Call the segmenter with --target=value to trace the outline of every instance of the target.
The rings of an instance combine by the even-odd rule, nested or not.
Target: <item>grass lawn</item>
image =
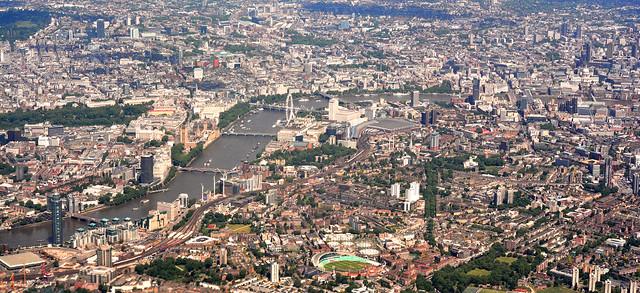
[[[503,263],[510,265],[514,262],[517,261],[517,258],[509,257],[499,257],[495,259],[497,260],[495,261]]]
[[[503,291],[491,289],[482,289],[478,292],[481,293],[505,293],[508,291]]]
[[[495,175],[499,175],[499,172],[502,167],[494,166],[488,166],[490,167],[486,167],[486,169],[484,171],[485,174]]]
[[[333,271],[334,269],[339,272],[358,272],[369,266],[370,265],[365,263],[354,261],[337,261],[335,262],[331,262],[323,266],[328,271]]]
[[[485,277],[489,276],[491,272],[487,270],[481,269],[476,268],[466,273],[467,275],[477,277]]]
[[[230,224],[227,226],[231,233],[236,233],[243,234],[250,233],[251,231],[251,225],[239,224]]]
[[[575,293],[576,291],[570,289],[565,287],[552,287],[541,290],[536,292],[543,293]]]

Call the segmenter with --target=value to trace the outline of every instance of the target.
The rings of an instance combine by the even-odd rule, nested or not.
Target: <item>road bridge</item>
[[[217,168],[195,167],[180,167],[179,166],[178,171],[183,172],[193,172],[210,173],[214,173],[233,174],[238,172],[238,171],[234,169],[230,170]]]
[[[261,137],[265,137],[274,138],[278,135],[271,133],[262,133],[252,132],[254,133],[246,132],[226,132],[221,135],[226,136],[242,136]]]
[[[98,223],[99,221],[98,219],[85,215],[77,213],[68,213],[69,217],[75,219],[87,222],[91,222]]]
[[[266,110],[279,111],[286,111],[287,107],[279,105],[267,104],[254,103],[250,103],[251,106],[253,106],[261,108]],[[305,111],[303,112],[316,113],[320,113],[324,112],[322,110],[310,109],[303,108],[299,107],[292,107],[295,112]]]

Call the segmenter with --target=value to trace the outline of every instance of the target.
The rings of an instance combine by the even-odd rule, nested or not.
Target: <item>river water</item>
[[[188,172],[186,173],[178,173],[174,179],[167,187],[167,191],[155,194],[151,194],[139,199],[117,206],[108,208],[87,214],[94,218],[121,218],[129,217],[133,219],[140,219],[147,215],[149,210],[155,209],[157,201],[174,201],[180,193],[187,193],[190,198],[200,198],[202,185],[207,190],[211,190],[213,186],[213,174],[208,173]],[[223,135],[204,150],[200,156],[194,160],[191,166],[196,167],[202,167],[207,164],[212,168],[231,169],[244,161],[250,161],[255,159],[257,154],[262,151],[271,138],[267,137],[239,136],[229,136]],[[0,244],[6,244],[11,248],[44,244],[48,243],[48,239],[51,234],[51,222],[45,222],[18,228],[6,231],[0,231]],[[284,112],[272,111],[261,111],[247,115],[234,126],[234,132],[275,134],[278,128],[273,126],[277,120],[284,119]],[[88,223],[68,218],[64,222],[64,235],[67,240],[77,228],[85,227]],[[141,199],[148,199],[148,203],[142,203]]]
[[[175,200],[180,193],[187,193],[190,198],[200,198],[202,186],[207,190],[211,190],[213,186],[213,174],[205,173],[191,172],[187,173],[178,173],[172,182],[167,186],[168,190],[164,192],[148,195],[140,199],[134,200],[119,206],[111,207],[87,214],[96,219],[106,218],[110,219],[115,217],[122,218],[129,217],[133,219],[139,219],[145,217],[149,210],[155,209],[157,201],[164,201],[169,202]],[[271,138],[267,137],[241,136],[227,136],[223,135],[204,150],[203,154],[194,160],[191,166],[212,168],[231,169],[244,161],[250,161],[255,159],[257,154],[262,151]],[[6,231],[0,231],[0,244],[6,244],[11,248],[44,244],[48,243],[51,232],[51,222],[44,222]],[[279,128],[274,126],[278,120],[284,119],[285,113],[280,111],[260,111],[251,113],[233,125],[230,130],[235,133],[254,133],[275,134]],[[342,96],[341,101],[350,102],[378,101],[381,97],[388,101],[401,103],[409,100],[409,95],[373,94],[371,95],[362,95]],[[295,101],[295,106],[305,109],[325,109],[329,101],[323,98],[312,96],[302,100]],[[88,223],[67,218],[64,222],[64,236],[68,239],[77,228],[85,227]],[[451,95],[437,95],[422,95],[422,100],[435,101],[451,101]],[[142,203],[141,199],[149,199],[147,203]]]

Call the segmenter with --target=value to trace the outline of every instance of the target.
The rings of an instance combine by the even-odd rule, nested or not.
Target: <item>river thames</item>
[[[200,198],[203,185],[206,191],[213,189],[213,174],[193,172],[185,173],[179,172],[173,180],[167,186],[167,191],[148,195],[121,205],[98,210],[87,214],[88,216],[99,219],[104,218],[123,218],[128,217],[135,220],[143,218],[147,215],[149,210],[155,209],[158,201],[174,201],[180,193],[187,193],[190,198]],[[271,139],[270,137],[239,136],[231,136],[223,135],[209,146],[201,155],[192,162],[191,166],[212,168],[231,169],[245,161],[253,161]],[[36,224],[30,225],[0,232],[0,244],[6,244],[11,248],[47,244],[51,233],[51,222],[43,222]],[[272,111],[262,110],[252,112],[235,123],[229,130],[234,133],[261,133],[275,135],[279,129],[276,125],[278,121],[284,119],[285,113],[280,111]],[[409,95],[370,94],[372,95],[343,96],[341,100],[348,103],[365,102],[377,102],[381,97],[390,102],[405,103],[409,100]],[[328,100],[314,96],[295,102],[297,106],[306,109],[321,109],[327,106]],[[76,229],[88,225],[85,222],[68,218],[64,222],[64,238],[69,239]],[[441,94],[423,95],[422,100],[432,102],[438,101],[447,102],[451,100],[452,95]],[[149,202],[142,203],[143,198]]]
[[[118,206],[110,207],[86,214],[94,218],[121,218],[129,217],[133,219],[139,219],[145,217],[149,210],[155,209],[157,201],[174,201],[180,193],[187,193],[190,198],[200,198],[202,185],[207,190],[211,190],[213,186],[213,174],[194,172],[178,172],[175,178],[169,183],[165,192],[147,195],[143,197]],[[202,154],[191,163],[193,167],[203,167],[206,162],[211,168],[231,169],[245,161],[253,161],[271,139],[267,137],[235,136],[229,136],[223,135],[204,150]],[[46,244],[51,233],[51,222],[43,222],[0,232],[0,244],[5,244],[12,248]],[[277,121],[284,118],[284,112],[272,111],[259,111],[248,115],[235,124],[234,132],[255,132],[275,134],[278,128],[274,126]],[[85,227],[88,223],[68,218],[64,222],[64,237],[68,240],[77,228]],[[143,198],[149,201],[142,204]]]

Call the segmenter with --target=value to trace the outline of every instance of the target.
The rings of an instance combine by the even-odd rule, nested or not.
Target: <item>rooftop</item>
[[[36,254],[31,252],[24,252],[24,253],[2,256],[0,258],[0,263],[8,269],[16,269],[24,267],[29,267],[38,265],[45,262],[42,258]]]

